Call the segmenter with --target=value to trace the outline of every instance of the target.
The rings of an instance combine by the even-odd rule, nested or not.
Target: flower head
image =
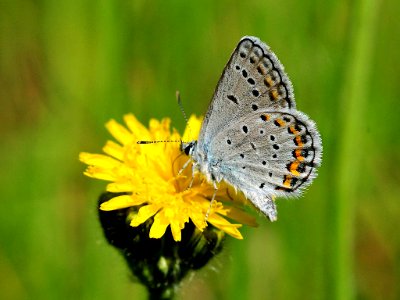
[[[238,229],[243,225],[229,222],[227,218],[234,219],[242,223],[254,225],[254,220],[233,205],[232,196],[237,194],[229,185],[222,183],[211,208],[210,201],[214,192],[213,187],[198,173],[192,174],[191,162],[184,170],[183,165],[190,159],[180,151],[181,135],[175,130],[170,131],[170,119],[165,119],[158,121],[152,118],[148,129],[139,122],[131,113],[123,117],[127,128],[112,120],[105,124],[108,130],[118,142],[108,141],[103,149],[105,154],[80,153],[80,160],[89,165],[84,174],[90,177],[110,181],[106,188],[108,192],[117,193],[115,197],[101,204],[100,210],[109,211],[132,207],[137,208],[131,211],[129,218],[131,226],[135,227],[146,222],[149,218],[154,218],[149,234],[150,238],[159,238],[163,236],[169,226],[175,241],[181,241],[181,232],[190,219],[201,232],[207,227],[208,223],[228,234],[242,240],[242,236]],[[192,115],[183,136],[183,140],[188,140],[191,132],[196,138],[200,130],[201,120]],[[166,141],[152,144],[137,144],[140,140],[153,141]],[[232,205],[227,205],[227,200]],[[193,179],[193,184],[189,186]]]

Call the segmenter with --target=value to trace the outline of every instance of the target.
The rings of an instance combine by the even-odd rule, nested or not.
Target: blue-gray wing
[[[208,146],[213,138],[225,127],[232,122],[248,114],[269,108],[277,110],[280,109],[294,109],[296,105],[291,82],[284,71],[284,68],[276,56],[265,43],[261,42],[258,38],[254,37],[244,36],[240,41],[230,58],[219,81],[212,100],[206,114],[198,140],[198,147],[204,151],[207,151]]]
[[[257,112],[253,112],[241,118],[237,119],[235,123],[231,123],[218,133],[210,145],[209,160],[218,163],[220,174],[216,174],[241,191],[259,208],[269,199],[279,196],[292,196],[299,195],[302,190],[311,183],[316,176],[316,171],[321,162],[322,146],[320,136],[314,122],[301,112],[294,110],[284,109],[279,111],[273,110],[264,110]]]

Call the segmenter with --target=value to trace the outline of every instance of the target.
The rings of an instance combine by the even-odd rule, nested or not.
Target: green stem
[[[354,6],[354,15],[352,19],[350,41],[348,56],[348,64],[345,73],[341,102],[341,108],[342,130],[339,137],[338,169],[336,173],[336,185],[337,189],[336,202],[335,226],[333,234],[333,259],[332,263],[334,286],[334,299],[353,299],[355,294],[354,289],[353,267],[355,204],[357,200],[357,180],[360,173],[360,162],[364,151],[362,134],[365,129],[365,116],[364,112],[368,95],[368,80],[372,70],[371,60],[374,43],[377,14],[377,0],[358,0]]]

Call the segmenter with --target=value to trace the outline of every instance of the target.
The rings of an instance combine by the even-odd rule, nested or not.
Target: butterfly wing
[[[270,205],[274,196],[290,196],[299,195],[304,188],[311,183],[316,174],[316,170],[321,161],[322,147],[320,136],[313,121],[304,114],[296,110],[285,109],[280,111],[272,110],[265,110],[250,113],[231,123],[218,133],[210,145],[209,160],[212,163],[218,162],[220,177],[243,192],[251,202],[272,219]]]
[[[219,131],[228,124],[240,117],[259,110],[269,108],[274,109],[295,108],[295,102],[292,85],[276,55],[270,50],[268,46],[255,37],[246,37],[242,38],[230,58],[224,70],[215,92],[202,126],[198,141],[199,148],[207,152],[207,146]]]
[[[250,201],[272,220],[276,220],[276,211],[273,199],[277,196],[298,195],[304,187],[311,183],[316,174],[316,168],[320,164],[322,149],[320,136],[313,121],[297,110],[291,83],[278,59],[268,46],[255,37],[243,37],[234,51],[224,70],[204,120],[193,157],[207,177],[214,181],[224,180],[243,192]]]

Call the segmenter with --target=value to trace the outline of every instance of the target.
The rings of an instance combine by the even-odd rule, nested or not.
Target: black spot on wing
[[[228,95],[227,98],[231,101],[236,104],[238,104],[238,99],[233,95]]]

